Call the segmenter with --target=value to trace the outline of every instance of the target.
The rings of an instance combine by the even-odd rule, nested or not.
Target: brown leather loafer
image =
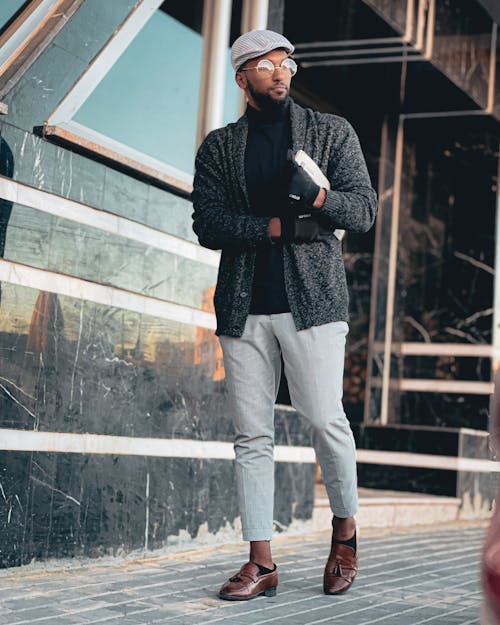
[[[247,562],[240,570],[237,574],[229,579],[222,587],[219,592],[219,597],[226,600],[241,601],[252,599],[260,595],[271,597],[276,595],[276,590],[278,583],[278,576],[277,567],[270,573],[259,575],[259,569],[257,565],[251,562]]]
[[[351,586],[356,576],[358,568],[359,531],[357,527],[356,532],[356,552],[350,547],[346,545],[334,543],[324,571],[324,593],[328,595],[339,594],[347,591]]]

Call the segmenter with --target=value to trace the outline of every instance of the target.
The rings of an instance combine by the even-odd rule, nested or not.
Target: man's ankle
[[[333,535],[335,539],[342,540],[348,540],[352,538],[356,530],[356,522],[353,516],[344,518],[340,517],[334,516],[332,520],[333,531]]]
[[[268,569],[273,569],[274,565],[271,550],[270,541],[252,541],[250,544],[250,553],[249,560]]]

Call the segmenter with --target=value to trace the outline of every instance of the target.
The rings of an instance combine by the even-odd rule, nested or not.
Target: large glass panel
[[[492,344],[492,320],[495,217],[497,162],[497,130],[489,120],[474,117],[415,120],[406,121],[404,164],[402,184],[398,270],[399,286],[396,299],[404,324],[402,339],[408,341],[483,344]]]
[[[399,342],[468,344],[472,348],[492,344],[492,334],[496,181],[498,161],[497,131],[492,121],[483,117],[446,118],[406,121],[402,182],[397,283],[395,298],[395,323],[393,333],[393,349],[397,355]],[[443,386],[442,392],[398,392],[397,385],[391,397],[392,410],[402,422],[486,428],[489,395],[472,395],[464,384],[464,392],[456,393],[445,387],[448,381],[488,382],[490,378],[489,360],[476,356],[458,357],[445,348],[441,354],[436,344],[436,356],[398,356],[399,367],[392,377],[438,380]]]
[[[0,3],[0,33],[15,15],[25,6],[29,4],[29,0],[2,0]]]
[[[201,17],[202,3],[198,0],[192,0],[181,5],[165,1],[135,37],[75,114],[73,120],[129,147],[190,174],[194,172],[194,162],[199,102],[203,43],[201,32]],[[226,88],[225,122],[235,120],[238,113],[238,87],[233,81],[228,52],[228,77]]]
[[[195,143],[202,48],[203,42],[200,34],[161,10],[157,10],[76,114],[74,120],[107,136],[185,171],[191,171]]]
[[[6,229],[4,259],[129,290],[184,305],[207,310],[206,295],[214,286],[217,278],[217,268],[159,249],[68,220],[52,216],[43,212],[14,203]]]

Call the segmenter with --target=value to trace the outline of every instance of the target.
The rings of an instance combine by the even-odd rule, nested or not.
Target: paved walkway
[[[479,623],[480,590],[478,584],[478,562],[484,527],[461,523],[427,532],[423,528],[388,532],[364,531],[361,544],[361,570],[351,590],[343,596],[329,597],[322,594],[322,574],[329,538],[325,532],[303,537],[277,538],[274,543],[274,555],[280,569],[280,584],[276,598],[260,597],[249,602],[225,602],[217,599],[215,592],[227,576],[235,573],[245,558],[245,545],[214,547],[143,560],[110,561],[83,567],[49,571],[41,565],[0,572],[0,625],[66,625],[73,624],[140,625],[144,624],[195,625],[263,625],[315,625],[338,622],[343,625],[424,625],[471,625]]]

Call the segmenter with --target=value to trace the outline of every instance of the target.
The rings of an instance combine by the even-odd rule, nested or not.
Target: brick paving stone
[[[353,588],[343,596],[327,597],[322,592],[322,574],[330,539],[326,532],[299,537],[280,536],[274,542],[274,555],[280,571],[280,583],[277,596],[273,598],[260,597],[249,602],[227,602],[217,599],[216,592],[225,579],[235,573],[247,557],[247,545],[227,545],[137,560],[87,562],[81,567],[45,570],[43,564],[4,571],[0,575],[0,625],[182,625],[320,625],[338,621],[345,625],[477,625],[481,596],[478,580],[479,555],[486,523],[458,523],[441,528],[407,528],[397,531],[365,531],[362,536],[360,570]]]

